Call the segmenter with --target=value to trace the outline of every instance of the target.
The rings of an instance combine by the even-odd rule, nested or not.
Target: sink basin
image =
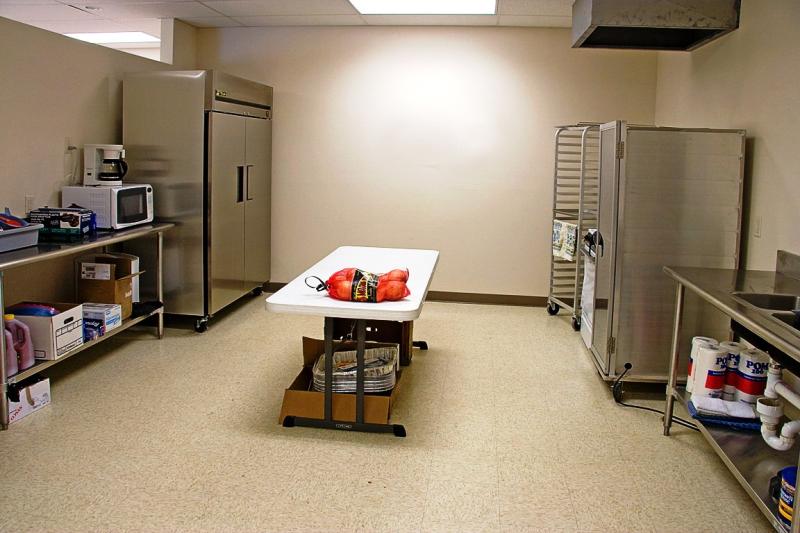
[[[795,329],[800,330],[800,316],[790,312],[780,312],[778,313],[773,313],[772,316],[780,321],[785,324]]]
[[[733,293],[733,297],[757,308],[766,310],[781,311],[791,311],[796,309],[800,309],[800,297],[788,294],[760,293],[750,293],[740,292],[738,293]]]

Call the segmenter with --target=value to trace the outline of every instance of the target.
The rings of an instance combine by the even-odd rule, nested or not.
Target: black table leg
[[[356,424],[364,424],[364,369],[365,364],[364,360],[365,352],[366,324],[364,319],[356,320],[356,330],[357,346],[356,350],[357,366],[356,401]]]
[[[333,419],[332,412],[333,388],[333,318],[329,317],[325,317],[324,322],[324,338],[325,360],[325,395],[324,399],[325,405],[325,420],[330,423]]]

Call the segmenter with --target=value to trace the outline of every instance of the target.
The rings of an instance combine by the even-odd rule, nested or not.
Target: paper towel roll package
[[[749,349],[741,352],[740,356],[740,360],[737,372],[737,379],[735,397],[736,400],[751,404],[755,404],[758,397],[762,396],[766,385],[769,361],[769,356],[767,353],[757,349]]]
[[[692,340],[692,346],[689,358],[688,371],[688,375],[686,387],[686,392],[692,392],[693,388],[694,372],[695,367],[694,362],[696,358],[698,349],[704,345],[718,345],[718,340],[709,337],[695,336]]]
[[[740,358],[740,353],[748,348],[742,343],[731,341],[720,342],[720,348],[724,349],[727,353],[727,365],[723,395],[724,400],[733,401],[735,397],[737,378],[737,374]]]
[[[693,364],[694,370],[694,374],[692,396],[705,396],[715,398],[721,398],[725,382],[725,377],[727,365],[727,352],[718,345],[713,345],[707,344],[699,347]]]

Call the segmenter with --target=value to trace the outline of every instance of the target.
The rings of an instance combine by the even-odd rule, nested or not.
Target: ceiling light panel
[[[363,15],[495,15],[497,0],[350,0],[351,4]]]
[[[159,43],[161,39],[143,32],[97,32],[95,33],[67,33],[66,36],[83,41],[98,44],[129,43]]]

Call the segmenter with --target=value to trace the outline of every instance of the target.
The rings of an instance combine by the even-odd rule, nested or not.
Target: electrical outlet
[[[29,195],[25,195],[25,207],[24,209],[26,214],[30,213],[33,209],[34,200],[34,196],[27,194]]]
[[[753,236],[756,238],[760,238],[762,234],[762,216],[757,216],[754,221],[754,225]]]

